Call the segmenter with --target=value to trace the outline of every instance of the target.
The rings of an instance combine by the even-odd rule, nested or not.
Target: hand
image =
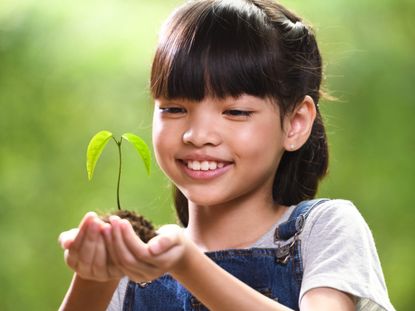
[[[104,222],[94,213],[91,212],[86,214],[80,224],[79,228],[69,230],[60,234],[59,239],[59,243],[64,250],[64,256],[66,264],[73,270],[83,279],[103,282],[121,278],[123,275],[120,269],[115,266],[108,255],[103,237],[101,231],[106,227],[111,226]]]
[[[167,272],[170,272],[178,268],[183,262],[189,241],[184,237],[181,228],[175,225],[168,225],[164,226],[158,230],[158,235],[152,239],[146,244],[136,235],[130,223],[116,216],[111,216],[110,219],[111,226],[103,229],[105,240],[109,254],[112,260],[119,269],[132,280],[136,282],[146,282],[154,279]]]

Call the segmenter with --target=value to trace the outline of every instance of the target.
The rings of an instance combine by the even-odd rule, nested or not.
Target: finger
[[[167,225],[163,226],[156,232],[159,234],[148,242],[149,251],[153,256],[157,256],[164,252],[165,252],[174,246],[180,243],[180,235],[183,229],[176,225],[170,224],[172,225]]]
[[[101,231],[104,238],[104,239],[107,252],[108,264],[108,275],[111,277],[121,277],[125,276],[128,272],[129,271],[123,271],[120,267],[121,265],[116,254],[116,251],[114,247],[114,244],[112,236],[112,227],[110,224],[106,223],[102,226]]]
[[[107,253],[105,247],[105,243],[103,238],[100,234],[96,239],[95,250],[93,256],[93,260],[91,265],[92,269],[91,268],[92,276],[93,276],[99,279],[101,278],[105,279],[108,278],[107,263]]]
[[[111,262],[110,257],[107,250],[105,241],[103,235],[99,235],[94,255],[94,260],[92,264],[92,275],[98,280],[106,280],[111,279],[120,278],[124,275],[120,269],[114,266]]]
[[[121,277],[125,275],[118,266],[119,266],[118,260],[116,256],[112,239],[112,234],[111,232],[112,228],[110,224],[106,223],[105,222],[101,228],[101,231],[104,239],[106,252],[107,254],[107,263],[108,275],[111,277]]]
[[[128,249],[124,242],[121,231],[121,219],[117,216],[110,216],[109,218],[111,225],[112,230],[111,231],[112,249],[114,258],[118,265],[122,266],[133,265],[136,260]]]
[[[143,275],[144,279],[140,279],[146,281],[154,278],[154,276],[160,275],[159,267],[158,267],[152,262],[151,253],[149,252],[148,245],[141,240],[137,235],[131,225],[127,220],[121,220],[121,229],[124,240],[126,245],[129,250],[134,256],[138,261],[137,268],[141,269],[140,272]]]
[[[97,244],[97,240],[99,236],[99,224],[93,219],[82,225],[80,232],[84,232],[83,238],[80,244],[75,248],[70,248],[70,253],[72,260],[76,261],[76,271],[78,274],[89,278],[94,277],[92,269]]]
[[[120,226],[121,224],[121,231],[125,244],[130,251],[137,259],[144,260],[150,256],[147,245],[139,238],[133,229],[130,223],[126,220],[122,220]]]
[[[105,223],[101,228],[101,232],[104,238],[108,259],[110,263],[110,264],[117,265],[119,264],[118,259],[115,252],[114,245],[112,237],[112,227],[109,223]]]
[[[68,248],[69,252],[65,252],[65,261],[72,269],[77,270],[79,265],[79,256],[82,252],[81,248],[83,245],[84,240],[87,233],[89,224],[94,219],[98,216],[93,212],[88,212],[83,218],[80,224],[77,235],[73,241],[68,243],[69,244]]]
[[[70,247],[74,250],[78,250],[81,246],[82,245],[86,230],[87,230],[88,226],[94,219],[98,218],[95,212],[88,212],[84,217],[81,222],[79,226],[79,231],[77,236]]]
[[[70,248],[73,242],[78,234],[79,230],[79,228],[74,228],[67,231],[62,232],[59,236],[58,241],[62,249],[66,249]]]
[[[89,266],[93,263],[98,243],[100,236],[100,227],[99,223],[92,219],[91,222],[85,225],[85,235],[83,239],[81,244],[78,249],[78,257],[80,262],[84,266]]]
[[[124,272],[127,274],[132,272],[136,274],[142,275],[152,271],[153,266],[143,261],[142,254],[145,253],[141,250],[146,246],[136,235],[132,228],[130,223],[126,220],[122,220],[119,218],[115,218],[117,219],[111,220],[113,232],[114,240],[114,248],[118,261],[122,267]],[[127,246],[126,242],[126,238],[127,238],[129,245]],[[134,243],[138,243],[135,246]],[[132,250],[128,247],[130,246]]]
[[[183,231],[183,228],[175,224],[168,224],[160,227],[157,231],[157,233],[163,235],[167,235],[179,233]]]
[[[74,257],[69,250],[70,249],[65,249],[64,254],[64,260],[67,265],[72,269],[75,271],[77,266],[77,261]]]
[[[171,248],[177,244],[169,236],[160,236],[160,235],[155,237],[148,242],[148,247],[149,251],[153,256],[157,256],[167,251]]]

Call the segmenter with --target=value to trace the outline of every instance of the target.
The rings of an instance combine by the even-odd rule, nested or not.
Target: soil
[[[109,222],[109,216],[116,215],[123,219],[127,219],[131,224],[135,232],[140,238],[140,239],[146,243],[152,238],[157,235],[154,227],[151,222],[147,220],[142,216],[138,214],[133,211],[123,210],[118,210],[107,215],[100,216],[105,222]]]

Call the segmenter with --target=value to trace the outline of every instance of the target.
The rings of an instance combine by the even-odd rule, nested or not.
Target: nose
[[[194,146],[199,148],[207,145],[214,146],[218,145],[222,142],[221,136],[219,131],[219,127],[214,120],[205,116],[193,118],[189,122],[188,127],[183,134],[183,142],[186,144],[191,144]]]

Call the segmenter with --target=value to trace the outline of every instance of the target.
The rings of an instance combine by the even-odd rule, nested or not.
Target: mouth
[[[224,168],[226,166],[232,163],[230,162],[221,161],[207,160],[177,160],[188,169],[194,171],[213,171]]]
[[[195,171],[204,171],[215,170],[218,168],[222,168],[227,164],[223,162],[212,161],[208,161],[188,160],[184,160],[183,162],[186,166],[188,168]]]

